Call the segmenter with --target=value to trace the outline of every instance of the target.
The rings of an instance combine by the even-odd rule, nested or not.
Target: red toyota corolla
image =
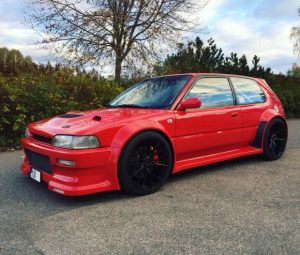
[[[206,74],[192,73],[152,78],[141,82],[131,87],[117,97],[104,109],[82,112],[72,112],[48,119],[29,124],[22,142],[26,157],[21,167],[23,173],[38,181],[48,183],[49,190],[66,195],[75,196],[120,189],[136,195],[145,195],[157,191],[166,181],[170,175],[191,168],[247,155],[262,154],[266,159],[273,160],[280,158],[285,149],[287,138],[287,127],[284,111],[279,100],[264,80],[254,78],[220,74]]]

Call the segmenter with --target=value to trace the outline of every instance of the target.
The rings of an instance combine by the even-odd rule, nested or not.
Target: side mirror
[[[182,100],[181,104],[180,104],[178,109],[180,110],[196,108],[200,108],[201,106],[201,102],[198,97],[197,99],[196,97],[194,98],[187,98]]]

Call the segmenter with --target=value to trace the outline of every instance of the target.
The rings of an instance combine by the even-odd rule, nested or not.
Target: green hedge
[[[274,91],[281,101],[285,110],[287,117],[292,118],[299,118],[300,116],[300,78],[296,78],[291,76],[285,77],[287,76],[277,76],[272,83],[271,86]]]
[[[59,70],[47,72],[36,72],[29,74],[21,74],[17,76],[4,76],[0,72],[0,147],[13,147],[18,145],[27,123],[48,117],[57,115],[69,111],[78,111],[99,108],[109,101],[123,90],[112,81],[100,78],[90,75],[82,73],[78,75],[74,75],[72,70],[65,68],[60,68]]]
[[[74,74],[74,70],[62,67],[55,68],[48,66],[42,66],[36,70],[28,73],[14,74],[4,74],[0,73],[0,148],[14,147],[19,145],[20,138],[23,134],[27,123],[48,117],[53,116],[70,111],[78,111],[99,108],[108,102],[123,90],[111,80],[102,78],[95,75],[83,73]],[[291,76],[287,77],[282,75],[274,75],[270,84],[273,89],[282,102],[288,117],[300,117],[300,79]],[[128,79],[123,82],[127,87],[134,82]]]

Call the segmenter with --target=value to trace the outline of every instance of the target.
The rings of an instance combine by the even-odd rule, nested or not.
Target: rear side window
[[[216,107],[229,106],[234,104],[232,92],[229,82],[226,78],[200,78],[186,96],[186,98],[190,98],[195,97],[199,98],[201,102],[201,108],[212,108]]]
[[[236,96],[237,100],[237,103],[241,105],[247,104],[262,103],[266,101],[266,97],[264,93],[258,84],[254,81],[250,79],[243,78],[231,77],[231,81],[232,81]]]

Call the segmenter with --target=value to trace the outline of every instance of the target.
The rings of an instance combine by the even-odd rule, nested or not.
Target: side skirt
[[[214,154],[191,159],[175,162],[174,168],[172,173],[175,173],[188,169],[201,166],[210,164],[227,160],[240,157],[251,155],[254,155],[263,153],[263,150],[260,148],[248,147],[244,147],[246,148],[242,148],[225,152]]]

